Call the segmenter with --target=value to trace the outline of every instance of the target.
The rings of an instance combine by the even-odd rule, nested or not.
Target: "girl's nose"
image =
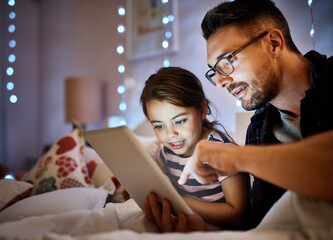
[[[172,128],[168,130],[168,137],[170,138],[178,136],[178,132],[173,128]]]

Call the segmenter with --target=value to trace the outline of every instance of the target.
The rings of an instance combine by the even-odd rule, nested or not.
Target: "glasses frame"
[[[247,47],[255,42],[259,39],[265,36],[268,32],[269,31],[264,31],[266,32],[263,32],[256,37],[252,39],[248,42],[236,50],[230,53],[229,55],[221,57],[222,58],[218,59],[214,66],[212,67],[206,72],[205,76],[215,87],[216,85],[216,81],[211,78],[214,76],[215,76],[216,72],[217,71],[224,76],[228,76],[232,74],[234,71],[234,67],[231,62],[231,59],[237,54],[243,50]],[[222,60],[223,59],[224,59],[228,61],[232,67],[232,69],[230,73],[228,74],[224,73],[217,68],[218,63]]]

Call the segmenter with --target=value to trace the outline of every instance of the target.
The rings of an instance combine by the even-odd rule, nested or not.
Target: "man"
[[[333,87],[333,59],[312,51],[303,56],[298,50],[292,40],[287,22],[280,10],[269,0],[237,0],[222,3],[208,12],[201,23],[203,35],[207,41],[207,58],[209,69],[206,76],[209,81],[218,87],[225,88],[241,102],[245,110],[256,110],[248,129],[246,141],[247,146],[219,145],[205,141],[200,141],[192,158],[188,163],[179,181],[183,184],[191,173],[201,184],[215,181],[219,175],[232,175],[238,172],[249,172],[255,176],[251,198],[253,213],[252,227],[257,226],[271,207],[283,194],[286,189],[301,195],[327,201],[333,201],[333,117],[329,110],[333,103],[330,92]],[[155,204],[156,196],[152,194],[148,196],[145,212],[148,218],[158,223],[162,230],[174,230],[174,225],[170,224],[168,202],[164,201],[162,210]],[[177,225],[177,230],[187,227],[196,230],[206,230],[202,227],[193,226],[194,217],[181,215]]]

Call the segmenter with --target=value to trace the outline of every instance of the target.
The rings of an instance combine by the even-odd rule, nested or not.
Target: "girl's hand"
[[[208,229],[204,221],[200,216],[196,214],[188,216],[180,212],[177,217],[170,212],[172,207],[167,200],[163,199],[161,204],[158,198],[154,193],[150,193],[145,200],[144,207],[144,211],[147,219],[155,223],[161,232],[178,232],[201,231],[207,231]]]

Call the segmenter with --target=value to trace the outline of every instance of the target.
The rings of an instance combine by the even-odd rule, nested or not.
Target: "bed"
[[[299,240],[304,239],[333,239],[333,205],[329,203],[302,197],[288,190],[268,213],[262,222],[257,228],[246,231],[221,231],[161,234],[154,225],[145,218],[143,213],[133,199],[126,199],[123,194],[123,188],[111,171],[106,168],[103,162],[93,150],[85,145],[80,129],[75,129],[61,138],[53,144],[49,151],[44,154],[22,180],[0,180],[0,239],[62,239],[66,240],[77,239],[93,240],[100,239],[182,239],[190,240],[201,239],[268,239],[272,240],[291,239]],[[154,138],[142,136],[137,136],[149,153],[153,153],[157,143]]]

